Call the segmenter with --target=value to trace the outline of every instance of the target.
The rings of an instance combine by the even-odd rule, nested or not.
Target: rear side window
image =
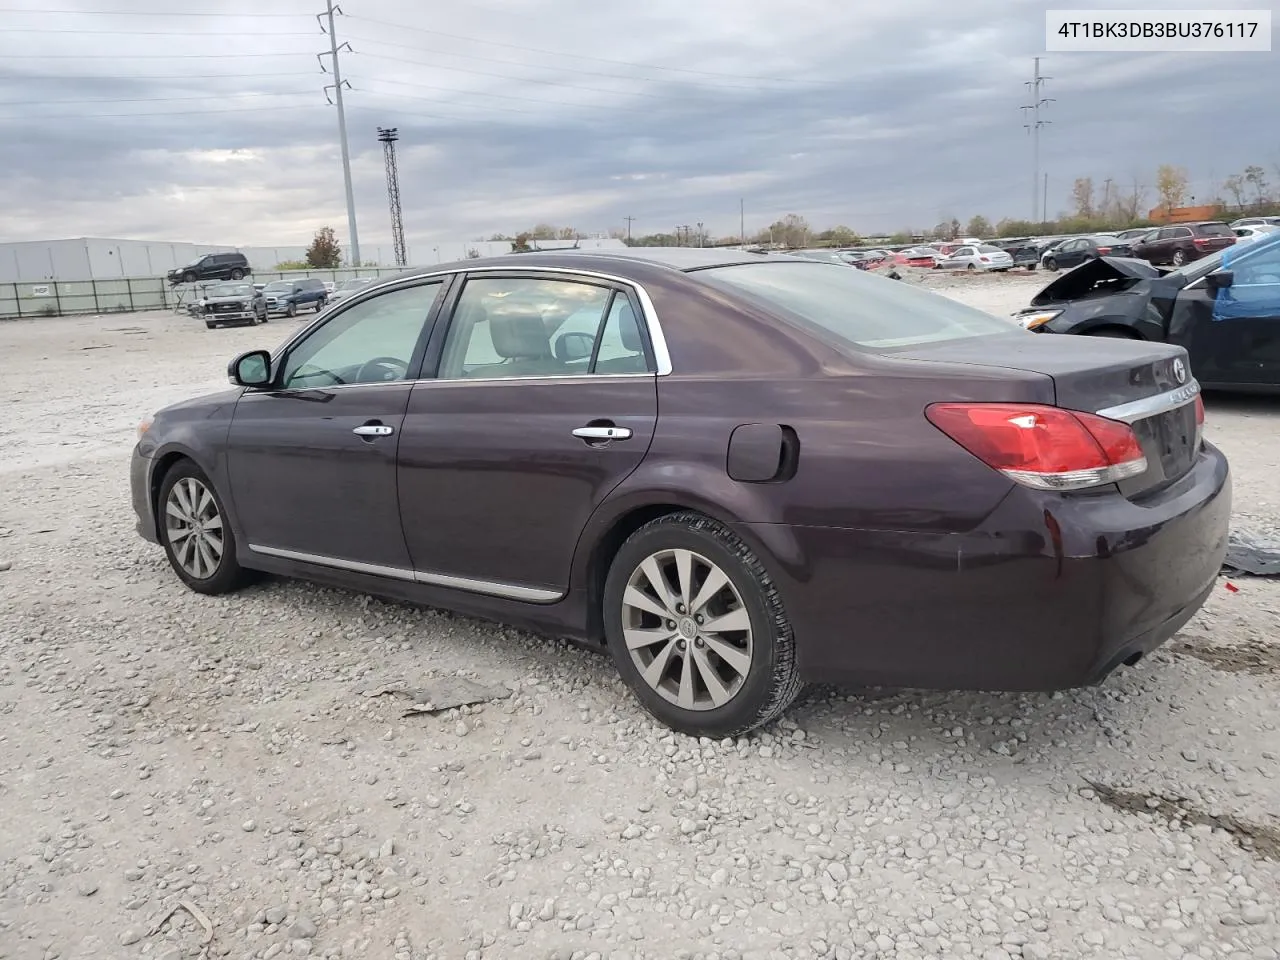
[[[690,276],[719,290],[747,298],[781,317],[826,337],[871,351],[1014,332],[1010,324],[989,314],[934,293],[836,264],[779,262],[743,264],[692,271]]]

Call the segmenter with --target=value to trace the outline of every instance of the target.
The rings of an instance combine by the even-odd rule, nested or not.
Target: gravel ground
[[[1051,696],[811,690],[778,725],[739,741],[697,741],[670,734],[643,715],[603,657],[503,627],[295,582],[271,581],[230,598],[208,599],[182,589],[159,551],[134,536],[126,464],[136,422],[161,404],[224,384],[225,360],[243,348],[273,345],[295,322],[216,332],[169,313],[0,324],[5,401],[0,444],[0,959],[153,957],[568,958],[1058,958],[1280,958],[1280,583],[1253,578],[1220,585],[1201,615],[1158,654],[1096,688]],[[1280,522],[1280,402],[1210,399],[1208,433],[1233,459],[1238,523],[1275,531]],[[367,695],[384,684],[457,674],[504,684],[510,696],[475,708],[406,717],[394,698]],[[1003,316],[1044,283],[1036,276],[925,278],[927,285]]]

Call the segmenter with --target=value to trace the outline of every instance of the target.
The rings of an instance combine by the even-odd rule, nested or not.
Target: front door
[[[564,594],[578,537],[596,506],[642,462],[653,436],[657,413],[656,374],[638,300],[625,285],[575,275],[470,274],[459,296],[447,329],[438,324],[422,379],[412,390],[400,442],[399,487],[402,523],[414,569],[422,582],[539,603],[554,600]]]
[[[444,282],[435,280],[392,288],[337,310],[276,359],[273,387],[247,390],[238,402],[230,429],[227,455],[233,502],[250,549],[266,554],[372,572],[382,568],[407,572],[411,566],[398,515],[395,460],[413,381],[420,367]]]

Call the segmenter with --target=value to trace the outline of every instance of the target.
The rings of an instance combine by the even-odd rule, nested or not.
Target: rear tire
[[[172,569],[187,587],[200,594],[215,595],[233,591],[245,585],[251,577],[237,562],[235,537],[223,503],[208,478],[192,461],[183,459],[175,463],[165,475],[156,501],[160,538]]]
[[[1025,267],[1028,272],[1034,272],[1037,268],[1037,264],[1031,263],[1033,264],[1027,264]]]
[[[213,322],[206,321],[206,327],[209,329],[214,329],[219,325]]]
[[[1186,256],[1182,250],[1178,250],[1173,253],[1172,262],[1173,266],[1180,267],[1186,263]]]
[[[684,512],[662,517],[641,527],[621,546],[608,571],[603,598],[606,640],[620,675],[650,714],[670,728],[689,736],[735,737],[775,719],[793,702],[803,686],[796,662],[796,641],[781,598],[767,571],[748,545],[722,524],[698,513]]]
[[[974,263],[970,263],[968,264],[967,265],[967,270],[970,271],[975,271],[976,267]]]

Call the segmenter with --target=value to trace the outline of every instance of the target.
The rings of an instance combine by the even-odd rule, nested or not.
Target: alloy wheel
[[[684,710],[703,711],[723,707],[738,694],[752,668],[753,638],[749,613],[737,588],[720,566],[689,549],[666,549],[652,554],[639,564],[629,577],[622,598],[622,628],[626,648],[643,681],[668,702]]]
[[[204,580],[214,576],[220,566],[224,551],[223,520],[212,492],[200,479],[188,476],[178,480],[169,492],[165,506],[165,521],[166,535],[176,561],[183,571],[195,579]]]

